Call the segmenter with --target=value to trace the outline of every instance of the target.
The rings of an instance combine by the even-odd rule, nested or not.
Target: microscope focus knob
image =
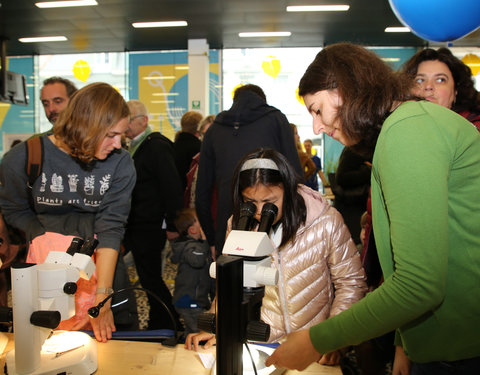
[[[64,293],[71,295],[75,294],[77,290],[77,284],[73,282],[67,282],[66,284],[65,282],[63,289]]]
[[[277,285],[278,281],[278,270],[274,268],[270,267],[259,266],[256,269],[254,278],[256,282],[262,285],[268,285],[273,286]]]
[[[269,338],[270,334],[270,326],[264,322],[262,321],[250,321],[247,326],[246,339],[252,341],[267,342]]]

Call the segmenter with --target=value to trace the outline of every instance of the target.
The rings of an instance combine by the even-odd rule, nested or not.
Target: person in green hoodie
[[[480,200],[478,190],[480,183],[480,135],[472,124],[452,111],[434,103],[410,100],[411,81],[395,73],[370,50],[348,43],[339,43],[327,47],[318,54],[300,81],[299,93],[313,119],[313,129],[316,134],[324,133],[358,151],[372,155],[372,210],[376,244],[384,278],[383,284],[347,310],[309,329],[293,333],[266,361],[267,365],[303,369],[326,353],[341,347],[358,344],[396,329],[396,345],[401,346],[411,361],[411,369],[394,366],[393,374],[475,374],[480,367],[480,266],[480,236],[478,230],[480,219]]]

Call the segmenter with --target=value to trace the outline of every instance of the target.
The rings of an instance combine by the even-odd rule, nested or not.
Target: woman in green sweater
[[[281,367],[303,369],[323,354],[348,345],[354,345],[396,329],[396,345],[402,346],[412,363],[411,374],[472,374],[480,368],[480,237],[479,231],[480,215],[480,135],[471,123],[446,108],[424,101],[409,101],[410,81],[397,75],[372,52],[349,43],[330,45],[319,53],[300,81],[299,92],[313,118],[313,129],[316,134],[324,133],[360,152],[373,155],[372,178],[372,200],[373,222],[379,258],[385,281],[381,286],[344,312],[307,330],[292,333],[266,362]],[[409,368],[394,367],[394,374],[408,374]]]

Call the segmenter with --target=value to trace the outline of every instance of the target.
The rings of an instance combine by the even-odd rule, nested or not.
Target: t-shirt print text
[[[103,195],[108,191],[111,181],[111,174],[106,174],[102,177],[94,175],[90,175],[79,177],[78,174],[70,174],[63,176],[53,172],[49,179],[44,171],[41,177],[41,183],[39,189],[39,194],[36,198],[36,203],[39,204],[54,206],[60,206],[65,203],[70,204],[83,204],[86,206],[96,207],[101,204]]]

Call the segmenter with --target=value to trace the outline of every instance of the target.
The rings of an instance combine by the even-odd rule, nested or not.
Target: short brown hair
[[[319,91],[337,89],[344,103],[338,109],[337,115],[342,125],[342,131],[351,139],[358,143],[351,148],[364,154],[372,152],[386,116],[389,114],[395,101],[403,101],[411,98],[410,90],[412,82],[394,71],[373,52],[362,47],[351,43],[339,43],[328,46],[319,52],[302,77],[299,84],[299,96],[314,94]]]
[[[67,79],[62,77],[57,76],[53,76],[53,77],[48,78],[43,81],[43,86],[42,88],[48,85],[59,83],[63,84],[65,87],[68,98],[69,98],[78,90],[74,83]]]
[[[178,212],[174,221],[175,226],[179,234],[184,236],[188,235],[188,229],[194,224],[197,219],[196,212],[194,208],[186,208],[179,211]]]
[[[181,121],[181,127],[183,132],[194,134],[197,132],[199,124],[203,117],[199,112],[191,111],[187,111],[182,117],[180,123]]]
[[[245,91],[249,91],[253,92],[259,96],[264,100],[266,101],[266,96],[262,88],[257,85],[251,84],[246,84],[237,88],[234,93],[233,101],[234,101],[238,98],[238,94]]]
[[[76,158],[84,164],[88,164],[94,160],[97,147],[102,141],[109,129],[122,119],[129,116],[129,110],[127,105],[121,94],[109,84],[105,83],[92,83],[79,90],[73,95],[64,111],[62,111],[53,128],[55,137],[61,140],[69,149],[70,155]]]

